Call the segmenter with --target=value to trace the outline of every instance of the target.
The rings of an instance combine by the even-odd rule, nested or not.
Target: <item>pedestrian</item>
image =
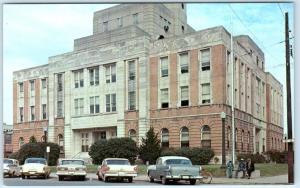
[[[243,173],[242,179],[243,178],[245,178],[246,168],[246,163],[243,158],[241,158],[238,165],[238,170],[237,168],[235,177],[236,179],[238,177],[238,173],[242,171]]]
[[[251,176],[251,173],[255,170],[254,161],[253,163],[249,157],[247,160],[247,162],[246,166],[248,177],[249,180]]]
[[[227,168],[226,173],[228,178],[232,178],[233,171],[234,167],[232,162],[233,161],[229,160],[226,165]]]

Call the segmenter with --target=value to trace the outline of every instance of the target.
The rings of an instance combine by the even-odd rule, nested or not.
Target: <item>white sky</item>
[[[37,4],[19,5],[17,4],[3,5],[3,99],[4,103],[3,108],[3,121],[12,125],[13,102],[12,104],[12,72],[18,70],[48,63],[48,57],[72,51],[74,39],[84,37],[92,34],[92,28],[93,12],[109,7],[113,6],[113,4],[45,4],[41,5]],[[233,35],[247,34],[258,44],[265,54],[266,70],[270,72],[283,84],[285,93],[285,53],[284,42],[278,43],[284,40],[284,18],[282,12],[289,12],[292,34],[294,37],[293,8],[293,3],[255,3],[231,4],[231,10],[228,3],[194,3],[187,5],[187,12],[188,22],[194,29],[198,30],[221,25],[231,32],[230,18],[232,15],[233,21]],[[244,24],[237,18],[232,9],[235,11]],[[284,104],[286,107],[286,98],[284,98]],[[292,74],[294,69],[292,63]],[[291,79],[293,82],[293,74]]]

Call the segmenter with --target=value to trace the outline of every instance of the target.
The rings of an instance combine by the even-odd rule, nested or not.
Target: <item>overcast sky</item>
[[[92,34],[92,28],[93,12],[109,7],[114,6],[113,4],[77,4],[73,5],[69,4],[53,4],[49,5],[45,4],[41,5],[36,4],[24,5],[11,5],[3,5],[3,63],[3,88],[4,95],[3,118],[4,122],[12,124],[13,103],[12,102],[12,72],[18,70],[48,63],[48,57],[72,51],[74,39],[84,37]],[[240,3],[231,4],[231,9],[228,3],[195,3],[193,4],[187,4],[187,14],[188,22],[194,29],[199,30],[220,25],[223,25],[228,31],[233,32],[234,35],[247,34],[255,41],[265,54],[266,71],[271,72],[284,86],[285,92],[285,57],[284,36],[284,18],[283,13],[288,11],[290,18],[290,26],[294,37],[293,8],[293,3]],[[232,25],[229,23],[232,16]],[[284,106],[287,100],[284,97]],[[292,73],[294,71],[292,63]]]

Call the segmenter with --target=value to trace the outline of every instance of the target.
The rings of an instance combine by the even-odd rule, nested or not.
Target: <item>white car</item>
[[[11,159],[5,158],[3,160],[3,171],[4,177],[8,175],[9,177],[20,176],[20,172],[19,161],[15,159]]]
[[[56,173],[60,181],[64,180],[65,177],[77,177],[81,179],[83,181],[85,180],[87,173],[87,168],[86,168],[84,160],[78,159],[62,159],[57,167],[57,173]]]
[[[25,161],[23,166],[21,166],[21,173],[22,179],[25,179],[26,176],[28,179],[32,176],[35,176],[42,177],[45,179],[49,178],[50,172],[50,168],[47,164],[47,160],[43,158],[27,158]]]
[[[104,180],[105,182],[109,181],[110,178],[115,178],[123,180],[126,179],[131,183],[133,180],[133,178],[137,176],[137,167],[135,164],[134,166],[130,164],[129,160],[124,158],[106,158],[108,159],[104,159],[101,166],[99,166],[96,175],[98,176],[98,180]]]

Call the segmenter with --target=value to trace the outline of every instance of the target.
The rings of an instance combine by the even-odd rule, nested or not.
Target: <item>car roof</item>
[[[106,160],[129,160],[125,158],[105,158],[107,159],[103,159]]]
[[[75,161],[73,160],[81,161],[85,161],[83,159],[79,159],[69,158],[62,158],[64,159],[60,159],[60,161],[67,160],[72,160]]]
[[[25,160],[30,159],[36,159],[47,160],[44,158],[39,158],[32,157],[28,158]]]
[[[175,159],[185,159],[190,160],[186,157],[178,156],[164,156],[160,157],[162,160]]]

